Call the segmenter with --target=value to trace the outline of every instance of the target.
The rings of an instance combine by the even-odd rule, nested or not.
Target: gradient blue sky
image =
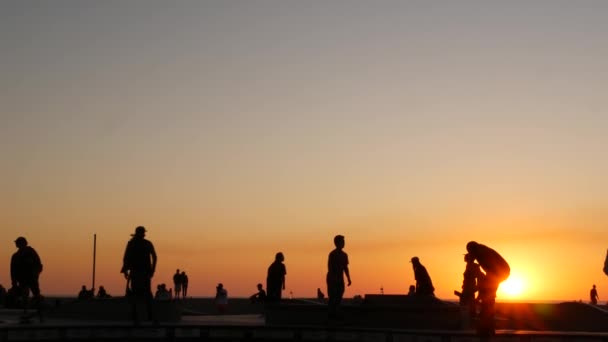
[[[7,266],[15,236],[25,235],[48,261],[44,277],[48,293],[72,293],[89,279],[91,236],[97,232],[105,254],[97,272],[110,290],[120,291],[120,258],[127,238],[137,224],[147,225],[161,257],[157,282],[168,282],[175,268],[186,268],[195,279],[193,295],[211,295],[218,280],[236,295],[248,295],[262,279],[276,251],[285,252],[289,287],[296,294],[313,296],[317,287],[323,287],[326,257],[334,234],[346,234],[354,282],[346,296],[377,292],[381,285],[389,292],[405,292],[414,277],[407,260],[417,254],[431,272],[439,295],[448,299],[461,283],[463,246],[473,238],[500,250],[528,285],[527,297],[535,299],[585,299],[591,284],[597,283],[601,297],[608,289],[601,267],[608,242],[608,114],[608,1],[216,1],[4,1],[0,3],[0,155],[1,167],[0,226],[6,238],[0,256]],[[9,283],[7,271],[0,273],[0,283]],[[78,260],[70,273],[64,268]]]

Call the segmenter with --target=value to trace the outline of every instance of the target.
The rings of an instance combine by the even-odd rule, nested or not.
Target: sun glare
[[[503,293],[506,297],[511,298],[517,298],[521,296],[524,291],[524,281],[519,277],[512,275],[506,280],[500,284],[499,291]]]

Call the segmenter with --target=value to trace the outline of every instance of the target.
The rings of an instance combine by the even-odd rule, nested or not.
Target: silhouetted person
[[[182,279],[181,274],[179,269],[178,268],[173,276],[174,289],[175,295],[175,300],[180,299],[181,295],[182,287]]]
[[[343,298],[345,288],[344,275],[346,275],[349,287],[351,284],[351,280],[348,266],[349,264],[348,255],[343,250],[345,243],[345,238],[341,235],[336,235],[334,238],[334,244],[336,248],[329,253],[328,260],[328,272],[326,277],[328,297],[328,317],[330,320],[336,318],[339,306]]]
[[[155,299],[161,301],[170,301],[171,299],[171,291],[166,288],[166,284],[162,283],[164,284],[161,284],[157,285],[157,290],[155,294]]]
[[[180,277],[181,277],[182,293],[182,298],[185,299],[187,295],[188,288],[188,284],[189,280],[187,275],[185,271],[182,271]]]
[[[466,316],[466,318],[462,320],[466,322],[465,326],[469,327],[470,323],[475,317],[477,312],[476,309],[476,293],[478,290],[478,283],[483,276],[483,274],[480,268],[479,264],[475,263],[473,257],[468,253],[464,255],[464,260],[466,264],[465,270],[463,274],[462,293],[454,292],[459,295],[459,302]]]
[[[88,290],[85,285],[82,285],[81,289],[78,295],[78,299],[83,300],[90,299],[94,298],[94,289]]]
[[[250,299],[252,303],[260,302],[261,303],[265,302],[267,298],[267,294],[265,290],[263,289],[263,285],[260,283],[258,283],[257,286],[257,292],[250,296]]]
[[[6,288],[0,284],[0,305],[3,306],[4,306],[6,302],[7,292]]]
[[[412,296],[416,294],[416,286],[414,285],[410,285],[409,288],[408,292],[408,296]]]
[[[31,290],[33,296],[33,300],[41,320],[42,318],[40,309],[42,298],[40,293],[39,280],[39,276],[43,268],[40,257],[34,249],[28,245],[27,240],[23,237],[19,237],[15,240],[15,244],[18,249],[12,256],[11,261],[10,268],[12,287],[15,290],[16,296],[22,298],[24,307],[23,317],[25,317],[27,313],[29,294]]]
[[[284,260],[284,256],[282,252],[276,253],[274,262],[269,266],[267,274],[267,282],[266,286],[267,294],[267,301],[271,303],[281,302],[280,301],[282,297],[282,292],[285,288],[285,284],[286,268],[283,262]]]
[[[214,302],[216,306],[218,311],[220,314],[224,314],[226,311],[228,303],[228,294],[226,289],[224,288],[222,283],[219,283],[216,288],[216,295],[214,299]]]
[[[419,295],[434,296],[434,288],[430,277],[426,269],[420,262],[418,257],[412,257],[411,260],[412,265],[416,282],[416,294]]]
[[[130,282],[130,287],[132,307],[132,317],[135,324],[139,323],[137,311],[137,303],[144,300],[147,312],[148,319],[155,321],[153,309],[153,299],[151,287],[151,279],[154,275],[157,263],[157,256],[153,244],[145,238],[146,229],[142,226],[138,226],[127,245],[125,250],[121,272]]]
[[[106,298],[110,298],[111,296],[109,295],[104,287],[105,286],[100,286],[98,290],[97,297],[97,298],[102,299]]]
[[[317,299],[321,302],[323,302],[325,298],[325,294],[322,292],[320,288],[318,288],[317,291]]]
[[[500,283],[508,278],[510,274],[510,267],[504,258],[497,252],[491,248],[473,241],[467,243],[466,248],[471,257],[478,262],[486,275],[478,279],[478,286],[480,305],[480,310],[477,331],[479,335],[484,336],[494,335],[495,331],[495,323],[494,321],[496,292]]]
[[[599,298],[598,293],[596,287],[595,283],[590,291],[590,298],[591,304],[596,305],[598,302]]]

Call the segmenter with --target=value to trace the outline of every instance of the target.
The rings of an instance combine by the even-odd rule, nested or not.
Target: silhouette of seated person
[[[266,301],[267,296],[266,292],[263,288],[263,284],[259,283],[257,285],[257,290],[259,291],[250,296],[250,301],[253,303],[262,303]]]
[[[414,285],[410,285],[409,287],[408,294],[406,295],[411,296],[416,295],[416,286]]]
[[[81,289],[78,295],[78,299],[81,300],[85,300],[94,298],[94,289],[88,290],[85,285],[82,285]]]
[[[98,290],[97,298],[100,299],[110,298],[111,296],[109,295],[104,287],[105,286],[100,286]]]
[[[157,290],[155,294],[155,299],[161,301],[169,301],[172,299],[172,295],[171,291],[167,290],[165,282],[161,284],[157,285]]]
[[[434,296],[434,287],[431,279],[429,274],[427,270],[421,263],[418,257],[412,257],[411,262],[413,267],[416,284],[416,294],[424,296]]]

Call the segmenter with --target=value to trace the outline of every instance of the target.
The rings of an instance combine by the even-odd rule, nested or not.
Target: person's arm
[[[349,286],[351,285],[351,281],[348,265],[346,265],[344,269],[344,272],[347,278],[348,282],[347,286],[348,285]]]
[[[11,277],[11,283],[13,288],[15,288],[17,285],[17,278],[16,280],[17,274],[17,262],[15,256],[13,255],[11,259],[10,269]]]
[[[157,263],[157,255],[155,251],[154,247],[150,242],[151,247],[152,265],[151,273],[151,277],[154,275]]]
[[[128,243],[125,249],[125,251],[123,257],[123,265],[120,272],[121,274],[122,272],[126,280],[127,279],[129,278],[129,268],[128,264],[129,252],[129,248],[130,244]]]

